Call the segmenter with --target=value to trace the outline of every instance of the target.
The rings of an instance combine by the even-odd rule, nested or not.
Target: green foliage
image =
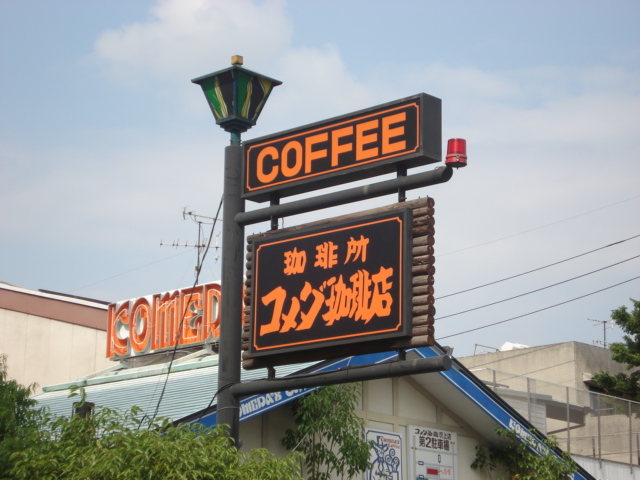
[[[107,408],[97,408],[93,414],[84,419],[78,416],[50,418],[32,438],[32,446],[12,455],[15,462],[14,473],[17,480],[37,479],[136,480],[142,479],[225,480],[266,480],[299,479],[299,460],[294,454],[280,460],[264,449],[254,450],[246,454],[238,451],[230,442],[224,429],[213,429],[202,426],[186,424],[175,426],[164,420],[141,426],[136,419],[139,410],[135,408],[123,415]]]
[[[317,390],[295,402],[292,407],[297,426],[295,430],[288,429],[282,441],[283,445],[290,450],[302,452],[309,480],[329,480],[333,474],[350,479],[366,470],[370,465],[370,454],[371,442],[366,441],[364,430],[364,421],[354,413],[359,400],[360,384],[345,384],[325,387]]]
[[[201,425],[183,425],[175,426],[165,419],[142,424],[137,420],[140,411],[135,407],[123,414],[111,409],[97,407],[88,417],[56,417],[34,408],[35,401],[28,399],[30,390],[6,379],[5,358],[0,358],[0,479],[25,480],[54,480],[63,479],[86,480],[201,480],[300,480],[300,460],[297,453],[278,459],[265,449],[257,449],[246,453],[240,452],[233,446],[224,429],[208,428]],[[71,394],[80,397],[80,405],[84,404],[85,396],[82,390]]]
[[[25,387],[13,380],[9,380],[7,372],[7,355],[0,355],[0,479],[14,478],[9,473],[13,465],[10,457],[12,453],[28,446],[30,432],[36,428],[42,411],[35,409],[36,402],[29,398],[34,389],[35,385]]]
[[[623,342],[609,344],[609,348],[612,353],[612,357],[616,362],[626,364],[629,370],[640,366],[640,302],[632,299],[633,309],[630,313],[625,305],[612,311],[612,318],[616,323],[626,334],[623,338]],[[636,370],[628,374],[622,373],[613,374],[605,371],[601,371],[593,376],[594,381],[610,395],[634,401],[640,401],[640,370]]]
[[[519,480],[557,480],[573,478],[572,474],[579,468],[568,453],[559,451],[557,444],[554,438],[547,439],[540,441],[535,440],[531,437],[519,437],[513,430],[497,429],[496,433],[506,441],[505,445],[488,447],[481,445],[476,447],[476,457],[471,467],[477,470],[486,470],[491,472],[498,468],[502,469],[507,473],[498,477],[498,480],[517,478]]]

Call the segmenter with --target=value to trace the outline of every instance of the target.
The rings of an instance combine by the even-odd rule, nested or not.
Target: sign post
[[[271,378],[276,364],[291,363],[291,351],[301,360],[309,349],[317,360],[337,355],[334,346],[366,345],[371,352],[433,345],[433,199],[428,198],[411,210],[402,202],[386,212],[310,229],[255,239],[251,276],[247,272],[250,302],[243,302],[244,226],[253,221],[245,212],[245,199],[272,204],[252,219],[267,215],[276,231],[279,217],[396,192],[404,203],[404,190],[448,181],[453,173],[451,167],[407,177],[407,169],[441,161],[441,100],[422,94],[241,144],[240,135],[254,125],[273,87],[282,83],[241,68],[242,57],[234,56],[231,68],[191,80],[201,86],[217,123],[231,134],[231,145],[226,148],[224,174],[223,247],[217,423],[228,427],[231,438],[239,448],[239,398],[254,393],[290,389],[445,370],[452,365],[448,355],[433,361],[398,361],[393,364],[370,366],[351,372],[335,372],[322,379],[314,376],[240,383],[241,359],[246,368],[269,368]],[[336,193],[336,201],[323,196],[280,205],[280,198],[392,172],[397,172],[398,179]],[[254,322],[243,333],[241,318]],[[245,315],[244,303],[250,305],[249,316]]]
[[[222,277],[220,337],[218,376],[218,425],[228,425],[230,436],[239,447],[239,400],[231,394],[229,387],[241,380],[240,368],[242,327],[238,319],[242,317],[242,283],[244,228],[233,220],[236,214],[244,211],[244,202],[240,196],[241,177],[240,168],[242,149],[240,145],[231,145],[226,147],[225,152],[223,211],[223,226],[222,243],[224,250],[222,257]]]
[[[231,135],[231,145],[225,148],[223,207],[223,229],[222,242],[224,250],[222,261],[222,286],[218,380],[218,424],[227,426],[231,438],[239,448],[239,401],[231,392],[230,387],[241,381],[241,349],[242,327],[239,320],[242,316],[243,262],[244,228],[234,218],[244,211],[244,201],[241,197],[241,167],[242,159],[241,134],[254,125],[270,93],[280,82],[242,68],[242,56],[233,56],[230,68],[197,78],[191,81],[201,86],[217,123]]]

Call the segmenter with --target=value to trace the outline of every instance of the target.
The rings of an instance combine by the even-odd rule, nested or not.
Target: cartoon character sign
[[[402,480],[402,437],[400,434],[370,429],[366,429],[367,440],[373,441],[371,452],[371,457],[372,467],[366,473],[366,480]]]

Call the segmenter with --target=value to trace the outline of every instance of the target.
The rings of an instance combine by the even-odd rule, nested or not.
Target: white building
[[[606,395],[593,381],[593,374],[602,370],[614,373],[627,372],[626,366],[613,361],[610,350],[598,346],[574,342],[530,347],[501,348],[497,351],[466,357],[459,359],[469,370],[543,433],[556,436],[561,447],[572,454],[573,458],[598,479],[617,480],[640,479],[640,403],[628,401]]]
[[[35,383],[39,386],[34,393],[42,392],[42,386],[65,382],[88,375],[93,372],[109,367],[111,363],[105,358],[107,315],[107,303],[45,291],[38,291],[17,287],[0,282],[0,354],[7,354],[8,376],[24,385]]]

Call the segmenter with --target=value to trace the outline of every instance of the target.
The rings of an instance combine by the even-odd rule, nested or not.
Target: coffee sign
[[[281,197],[344,183],[395,171],[397,163],[409,168],[441,161],[441,101],[424,93],[405,99],[255,140],[245,142],[244,177],[243,197],[256,201],[266,201],[274,194]]]

